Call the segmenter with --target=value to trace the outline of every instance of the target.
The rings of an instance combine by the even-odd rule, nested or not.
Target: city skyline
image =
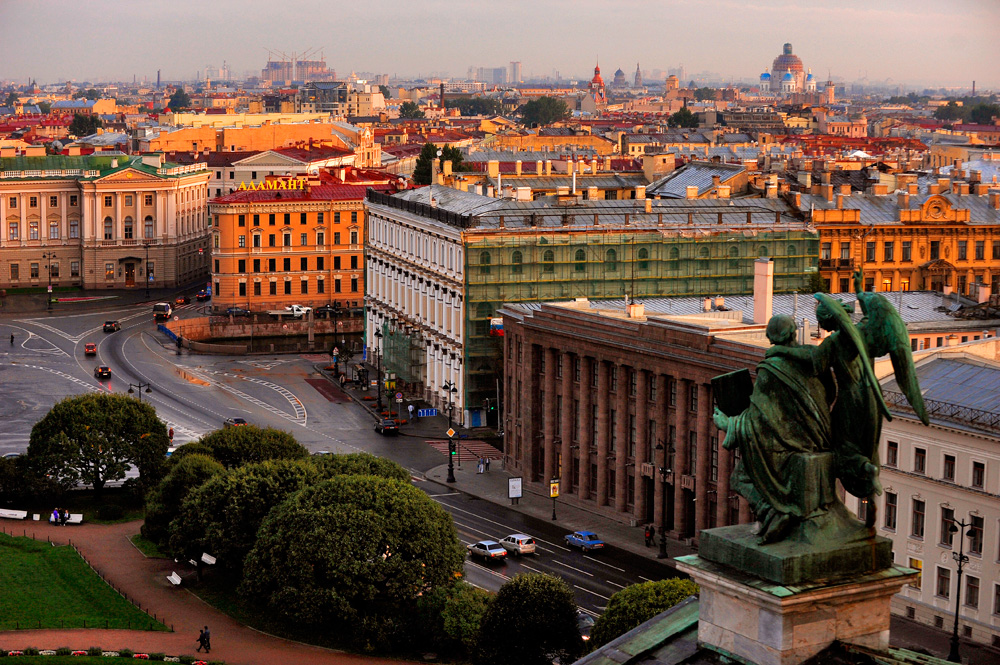
[[[153,2],[118,3],[100,0],[88,4],[86,15],[74,16],[74,38],[49,40],[44,49],[22,49],[27,35],[41,36],[51,29],[51,17],[80,5],[54,0],[28,4],[0,3],[0,80],[34,79],[41,83],[75,80],[101,81],[154,80],[159,69],[164,80],[193,80],[206,66],[221,67],[224,61],[235,75],[261,72],[270,49],[290,54],[316,49],[341,79],[356,70],[409,78],[446,76],[462,79],[470,66],[497,67],[521,60],[525,79],[551,77],[557,70],[564,79],[588,79],[598,61],[606,78],[619,66],[631,76],[637,62],[645,72],[684,66],[687,78],[713,71],[725,81],[755,80],[789,41],[802,62],[819,77],[851,81],[866,79],[873,85],[970,88],[974,79],[978,90],[1000,89],[1000,53],[991,44],[991,34],[1000,24],[1000,3],[983,0],[958,0],[945,6],[927,0],[890,0],[873,9],[861,0],[847,0],[830,7],[803,6],[791,0],[709,0],[692,12],[689,4],[671,0],[655,3],[626,0],[614,3],[591,0],[539,3],[511,0],[498,18],[495,6],[473,0],[460,8],[437,0],[408,5],[379,2],[365,5],[293,0],[280,5],[254,0],[206,4],[183,0],[173,3],[169,14]],[[663,35],[662,39],[636,39],[640,35]]]

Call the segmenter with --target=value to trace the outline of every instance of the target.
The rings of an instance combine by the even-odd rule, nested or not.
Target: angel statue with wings
[[[733,489],[749,501],[758,522],[756,532],[760,545],[788,540],[810,543],[864,539],[874,534],[875,496],[880,494],[878,445],[883,417],[892,420],[873,370],[873,359],[889,354],[897,381],[918,417],[926,426],[928,419],[916,376],[906,328],[898,312],[883,295],[863,291],[860,272],[855,275],[857,296],[864,317],[854,325],[846,305],[826,294],[816,294],[818,323],[831,334],[817,346],[796,344],[796,323],[788,316],[774,316],[765,330],[772,345],[757,368],[757,379],[743,409],[736,412],[715,408],[714,423],[726,433],[724,447],[741,453],[730,483]],[[850,494],[868,501],[867,524],[860,523],[843,505],[834,489],[837,479]],[[731,404],[741,400],[719,399]]]

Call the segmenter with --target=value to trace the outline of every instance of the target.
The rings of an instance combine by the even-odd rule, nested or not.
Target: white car
[[[496,541],[488,540],[483,540],[468,546],[470,556],[479,556],[486,560],[505,559],[507,555],[507,550]]]
[[[512,554],[517,555],[532,554],[536,553],[536,544],[533,538],[525,534],[512,534],[502,538],[499,542],[503,548]]]

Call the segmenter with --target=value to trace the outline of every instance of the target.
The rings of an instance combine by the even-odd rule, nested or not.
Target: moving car
[[[121,330],[121,324],[116,320],[111,321],[105,321],[103,325],[103,332],[107,333],[110,332],[115,332]]]
[[[227,316],[242,317],[246,317],[250,316],[250,311],[244,308],[238,307],[230,307],[225,312]]]
[[[95,377],[99,379],[111,379],[111,368],[105,365],[100,365],[95,368],[94,373]]]
[[[224,424],[224,428],[243,426],[248,424],[244,418],[237,417],[235,418],[229,418],[225,419]]]
[[[332,315],[338,315],[344,311],[342,308],[333,306],[328,304],[315,308],[314,314],[318,316],[321,315],[328,318]]]
[[[498,542],[491,540],[483,540],[468,546],[470,556],[479,556],[486,560],[504,560],[507,555],[507,550]]]
[[[577,547],[584,551],[591,551],[595,549],[601,549],[606,546],[595,533],[590,531],[577,531],[570,534],[566,535],[565,540],[568,547]]]
[[[94,343],[86,343],[85,345],[84,352],[86,356],[91,356],[97,354],[97,345]]]
[[[595,622],[594,618],[588,614],[578,609],[577,612],[577,624],[582,640],[589,641],[592,628]]]
[[[502,538],[499,542],[507,551],[514,555],[532,554],[536,553],[536,544],[533,538],[525,534],[513,534]]]
[[[175,305],[185,305],[190,303],[190,297],[186,295],[180,295],[175,300]]]
[[[196,295],[196,301],[203,302],[209,300],[212,296],[205,290],[200,290]]]
[[[381,419],[375,423],[375,431],[376,431],[383,435],[390,434],[398,434],[399,429],[398,425],[394,419]]]
[[[165,321],[169,320],[172,314],[171,304],[164,302],[153,304],[154,321]]]

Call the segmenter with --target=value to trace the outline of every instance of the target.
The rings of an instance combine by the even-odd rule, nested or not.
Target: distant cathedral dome
[[[765,71],[761,74],[760,79],[763,81],[770,81],[771,77],[770,73]]]
[[[794,81],[794,77],[792,73],[790,72],[786,72],[782,78],[783,81]]]
[[[613,85],[616,87],[623,87],[627,86],[624,71],[619,68],[614,74]]]
[[[798,57],[792,53],[792,46],[790,42],[783,45],[783,50],[782,54],[775,58],[772,65],[772,71],[783,71],[802,72],[804,69],[802,62]]]

